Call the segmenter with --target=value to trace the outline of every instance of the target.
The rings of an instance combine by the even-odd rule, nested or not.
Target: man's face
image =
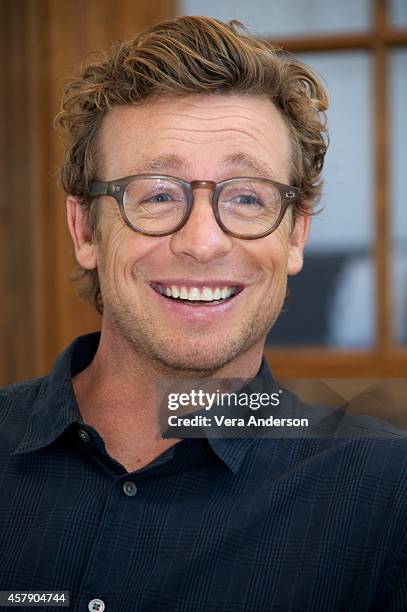
[[[275,233],[257,240],[243,240],[225,234],[216,223],[210,202],[211,192],[201,187],[194,192],[194,204],[190,218],[184,227],[172,235],[160,237],[145,236],[131,230],[124,222],[114,199],[107,196],[101,197],[100,224],[100,239],[92,245],[94,260],[98,268],[104,304],[103,324],[113,336],[128,343],[155,363],[179,371],[209,372],[220,368],[243,354],[261,350],[267,333],[281,309],[285,297],[287,274],[295,274],[301,267],[301,256],[308,225],[307,220],[301,219],[292,231],[289,212]],[[163,97],[136,107],[116,107],[105,118],[99,141],[101,157],[98,180],[112,180],[139,173],[166,174],[189,181],[200,180],[221,181],[232,177],[255,176],[270,178],[289,185],[290,175],[290,151],[288,131],[279,113],[271,102],[259,97],[233,94],[212,96]],[[192,290],[195,297],[206,287],[216,296],[215,289],[238,288],[239,293],[222,302],[191,302],[164,296],[157,291],[159,287]],[[78,260],[85,267],[93,267],[88,261],[82,261],[77,249]]]

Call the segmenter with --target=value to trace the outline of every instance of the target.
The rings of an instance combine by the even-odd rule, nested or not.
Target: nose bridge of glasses
[[[215,181],[205,180],[194,180],[189,183],[192,195],[192,202],[196,202],[197,193],[195,195],[195,190],[206,190],[206,194],[202,193],[198,196],[200,200],[202,197],[205,202],[204,206],[191,206],[187,219],[189,221],[192,215],[194,220],[192,226],[189,222],[189,227],[195,226],[199,228],[199,231],[206,232],[208,231],[207,220],[210,224],[215,223],[219,226],[219,221],[217,212],[214,207],[215,201],[214,196],[218,190],[219,192],[218,185]],[[196,225],[197,219],[199,220],[198,225]],[[220,230],[224,231],[221,225]],[[213,228],[211,234],[213,236]],[[206,221],[203,220],[205,216]]]
[[[206,190],[206,196],[201,194],[200,197],[203,195],[204,199],[213,207],[213,200],[215,191],[217,186],[216,182],[208,180],[195,180],[190,182],[192,197],[193,201],[196,201],[196,197],[195,190]],[[202,214],[202,209],[200,205],[196,210],[195,207],[190,209],[189,216],[193,216]],[[212,211],[211,215],[214,213]],[[208,198],[208,200],[205,199]]]
[[[190,185],[193,192],[198,189],[206,189],[211,190],[212,196],[214,192],[216,187],[216,182],[212,181],[204,180],[193,180],[195,181],[191,181]]]

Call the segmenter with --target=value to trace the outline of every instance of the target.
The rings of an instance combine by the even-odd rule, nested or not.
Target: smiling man
[[[82,292],[102,313],[101,333],[78,338],[58,360],[50,376],[2,390],[1,463],[0,584],[1,590],[69,591],[71,609],[121,612],[319,610],[403,610],[406,590],[405,553],[405,437],[385,427],[374,438],[307,437],[171,439],[157,435],[157,380],[258,378],[271,388],[274,384],[263,354],[265,339],[283,306],[288,276],[300,272],[312,211],[320,194],[321,173],[326,147],[325,129],[326,93],[317,78],[307,66],[232,26],[202,17],[184,17],[161,23],[87,65],[66,90],[59,120],[67,141],[62,180],[67,196],[67,218],[77,260],[82,272]],[[316,412],[291,397],[283,416],[293,407],[314,417]]]
[[[105,119],[98,138],[99,173],[107,182],[93,184],[91,193],[99,195],[100,240],[95,241],[89,236],[86,215],[79,198],[69,197],[69,221],[79,263],[83,268],[99,270],[105,317],[100,349],[114,355],[111,349],[117,342],[143,363],[173,372],[183,371],[209,374],[224,368],[225,373],[242,371],[254,375],[259,369],[266,335],[280,311],[285,294],[287,273],[298,273],[302,264],[302,251],[307,233],[309,217],[300,216],[292,232],[291,213],[279,219],[282,204],[294,204],[296,190],[273,182],[288,184],[291,177],[290,133],[279,113],[266,97],[229,92],[222,95],[167,95],[144,104],[114,108]]]
[[[281,115],[265,96],[236,93],[165,95],[139,105],[115,107],[105,118],[97,138],[99,173],[105,180],[91,183],[91,193],[98,196],[98,239],[89,232],[87,213],[80,197],[68,197],[68,219],[78,261],[83,269],[97,270],[103,299],[103,319],[100,343],[93,363],[73,380],[80,407],[104,435],[117,437],[117,425],[122,429],[114,455],[128,468],[149,462],[168,442],[153,439],[156,417],[153,411],[156,373],[174,376],[254,377],[260,369],[265,339],[282,306],[286,290],[287,275],[300,271],[310,217],[300,216],[293,227],[294,210],[287,210],[298,197],[298,189],[288,186],[291,176],[290,134]],[[148,397],[144,426],[151,434],[136,442],[131,432],[140,427],[140,413],[132,408],[134,396]],[[123,417],[120,425],[106,398],[121,390]],[[104,398],[96,410],[94,395]]]

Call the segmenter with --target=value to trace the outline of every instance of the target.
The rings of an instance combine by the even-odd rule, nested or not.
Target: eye
[[[221,203],[224,205],[234,206],[238,206],[250,208],[263,206],[263,201],[257,194],[243,191],[230,191],[221,195]]]
[[[232,199],[238,204],[250,206],[253,205],[261,205],[261,201],[255,196],[248,194],[241,194]]]
[[[173,194],[162,192],[163,193],[158,193],[151,196],[143,202],[160,203],[166,203],[171,201],[174,199],[172,195]]]

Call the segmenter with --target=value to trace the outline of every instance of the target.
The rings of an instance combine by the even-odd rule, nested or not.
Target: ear
[[[308,238],[311,220],[309,216],[300,215],[296,220],[289,241],[288,254],[287,269],[288,275],[294,275],[300,272],[303,266],[303,252]]]
[[[67,221],[74,247],[75,254],[77,261],[82,268],[90,270],[95,269],[97,265],[96,254],[96,248],[88,222],[88,212],[81,203],[79,199],[69,195],[66,201],[67,213]]]

